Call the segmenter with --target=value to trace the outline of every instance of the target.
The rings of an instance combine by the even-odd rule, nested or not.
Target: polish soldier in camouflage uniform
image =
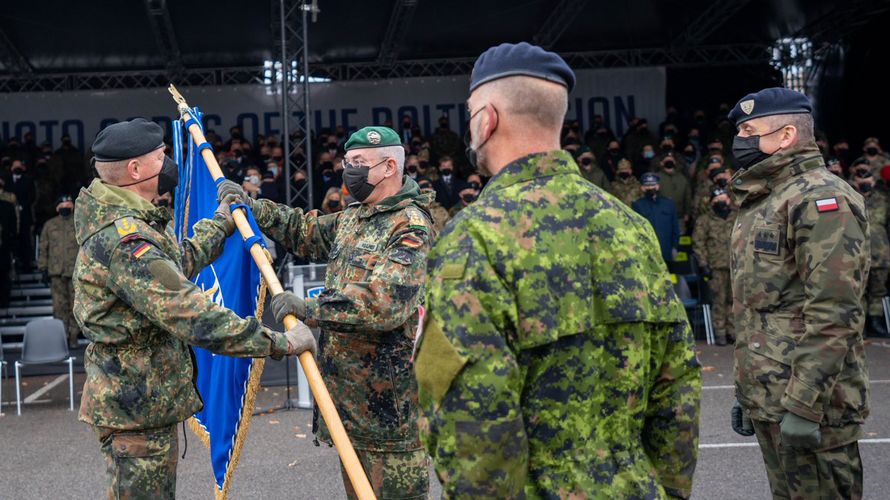
[[[451,220],[430,254],[426,320],[414,368],[420,387],[422,439],[432,457],[446,498],[540,498],[571,497],[634,498],[689,497],[697,455],[700,375],[684,310],[673,290],[652,227],[629,208],[583,179],[571,155],[560,149],[559,133],[566,112],[567,95],[574,83],[574,73],[557,54],[525,43],[499,45],[483,53],[474,66],[468,104],[470,117],[468,156],[486,175],[494,175],[477,200]]]
[[[74,204],[70,196],[65,195],[58,198],[56,208],[58,215],[45,223],[41,233],[38,260],[38,268],[50,280],[53,304],[53,316],[64,323],[68,337],[69,348],[76,348],[80,329],[74,318],[73,311],[74,290],[72,281],[72,277],[79,247],[76,239],[72,237],[74,233],[74,221],[73,214]]]
[[[737,405],[733,410],[733,429],[744,435],[757,434],[774,498],[860,498],[862,494],[862,466],[857,443],[869,410],[868,378],[862,334],[865,318],[863,296],[870,268],[869,226],[863,197],[848,184],[827,170],[815,141],[810,101],[804,95],[785,88],[770,88],[740,99],[728,117],[739,127],[732,148],[740,170],[730,184],[740,212],[730,242],[736,340],[735,370]]]
[[[721,346],[726,345],[728,340],[734,338],[734,330],[731,316],[732,296],[730,276],[729,239],[731,235],[736,213],[728,194],[722,188],[715,188],[711,195],[708,211],[698,216],[693,233],[693,248],[700,267],[700,275],[709,279],[708,286],[712,294],[713,317],[716,344]]]
[[[888,274],[890,274],[890,239],[888,239],[887,219],[888,200],[887,195],[876,188],[876,181],[867,165],[862,166],[867,168],[853,170],[849,183],[864,197],[868,216],[870,235],[871,265],[866,288],[867,320],[866,331],[869,336],[876,337],[887,337],[882,300],[888,293],[887,286]]]
[[[432,191],[421,192],[415,181],[403,175],[404,149],[396,132],[386,127],[366,127],[353,133],[345,145],[343,181],[356,201],[341,212],[324,216],[264,200],[251,202],[255,218],[263,232],[303,258],[328,263],[325,289],[317,299],[304,300],[291,293],[276,296],[269,305],[278,320],[288,313],[321,328],[319,365],[347,432],[378,498],[426,499],[429,487],[428,460],[420,444],[417,426],[417,387],[409,365],[424,287],[427,254],[435,235],[428,208],[434,196]],[[315,412],[315,426],[318,440],[331,444],[328,428]],[[344,470],[343,481],[349,498],[356,497]]]
[[[94,426],[106,460],[108,498],[175,498],[177,447],[176,426],[204,406],[194,384],[195,370],[189,344],[221,354],[260,357],[270,355],[278,357],[314,349],[314,339],[305,324],[283,335],[265,328],[254,318],[243,319],[215,303],[189,280],[221,254],[225,239],[235,230],[225,199],[213,218],[194,224],[194,237],[178,242],[163,231],[169,212],[150,203],[156,195],[171,191],[177,184],[177,167],[165,154],[161,127],[142,118],[109,126],[99,133],[92,147],[98,178],[80,192],[74,215],[75,234],[81,248],[74,271],[74,314],[90,343],[85,354],[86,377],[79,419]]]
[[[626,159],[621,159],[618,163],[615,180],[611,184],[610,193],[617,198],[628,207],[643,196],[642,186],[637,178],[633,176],[633,171],[631,162]]]

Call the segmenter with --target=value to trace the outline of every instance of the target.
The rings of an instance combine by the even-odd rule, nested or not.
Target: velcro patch
[[[136,233],[138,228],[136,224],[130,217],[125,217],[114,221],[115,226],[118,233],[121,237],[126,236],[130,234]]]
[[[764,227],[755,227],[754,251],[757,252],[778,255],[780,254],[780,244],[780,233],[779,229],[776,229]]]
[[[136,248],[132,253],[133,256],[138,259],[140,258],[151,249],[151,245],[148,243],[143,243],[143,244]]]
[[[836,198],[832,197],[833,198],[829,198],[818,200],[816,200],[816,207],[818,212],[828,212],[837,211],[839,208]]]

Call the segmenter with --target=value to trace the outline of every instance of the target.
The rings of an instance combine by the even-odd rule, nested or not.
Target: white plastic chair
[[[46,364],[64,362],[69,364],[69,410],[73,411],[74,392],[73,369],[73,364],[75,357],[69,355],[65,328],[63,322],[54,318],[45,318],[31,321],[26,326],[23,342],[21,359],[15,362],[16,393],[17,403],[17,415],[21,415],[20,375],[21,367],[31,364]]]

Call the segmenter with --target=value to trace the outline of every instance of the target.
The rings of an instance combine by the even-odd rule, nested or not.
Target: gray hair
[[[776,115],[771,117],[770,121],[770,125],[772,129],[788,125],[796,127],[797,132],[797,143],[803,144],[810,143],[815,141],[814,130],[814,123],[813,116],[809,113],[796,113],[794,114]]]
[[[399,145],[392,146],[388,146],[376,148],[379,160],[377,161],[381,161],[385,158],[392,158],[396,160],[399,175],[402,176],[404,171],[405,159],[405,150],[403,146]]]
[[[536,78],[524,76],[513,76],[495,80],[478,88],[484,92],[484,98],[497,96],[501,110],[507,112],[511,118],[523,120],[528,124],[540,126],[548,129],[561,129],[567,112],[568,102],[567,90],[563,87]]]

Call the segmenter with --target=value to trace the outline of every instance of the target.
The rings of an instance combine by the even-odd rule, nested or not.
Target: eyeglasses
[[[345,158],[341,160],[341,166],[345,169],[363,168],[372,169],[382,164],[390,159],[389,157],[386,157],[379,162],[369,167],[360,164],[356,165],[349,163]]]

